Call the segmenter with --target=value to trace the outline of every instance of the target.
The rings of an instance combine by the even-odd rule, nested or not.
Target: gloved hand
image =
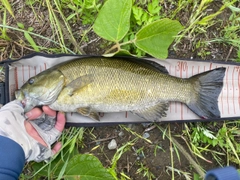
[[[58,139],[62,132],[66,121],[65,117],[63,113],[58,113],[56,116],[56,111],[51,110],[48,106],[43,106],[43,112],[39,108],[35,108],[24,115],[24,111],[22,105],[19,101],[15,100],[7,104],[0,109],[0,135],[7,137],[18,143],[24,150],[25,156],[26,161],[31,161],[33,160],[39,162],[51,158],[56,152],[60,150],[62,144],[58,143],[51,149],[51,145]]]

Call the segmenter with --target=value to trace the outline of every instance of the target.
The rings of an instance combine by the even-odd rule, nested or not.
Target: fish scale
[[[116,58],[94,57],[74,60],[60,64],[45,71],[34,77],[34,84],[26,83],[16,95],[19,100],[24,99],[25,102],[32,95],[35,103],[39,101],[38,105],[44,103],[48,94],[55,97],[53,102],[48,103],[52,109],[65,112],[77,112],[81,114],[97,120],[97,112],[109,112],[130,111],[145,119],[153,121],[158,120],[165,115],[169,105],[168,101],[175,101],[184,103],[194,112],[200,116],[206,118],[219,117],[220,113],[218,107],[217,100],[222,88],[225,72],[225,68],[220,68],[199,74],[187,79],[170,76],[164,67],[152,61],[148,61],[143,59],[129,58],[120,57]],[[63,77],[64,81],[61,87],[60,93],[53,95],[55,92],[51,92],[53,82],[62,80]],[[44,83],[45,90],[50,89],[45,96],[34,85]],[[54,77],[59,74],[59,78],[52,78],[54,72]]]
[[[74,61],[66,66],[61,64],[57,69],[63,73],[67,81],[68,82],[77,77],[89,74],[94,74],[94,81],[86,87],[77,91],[73,97],[66,96],[62,96],[62,92],[57,101],[52,107],[54,107],[65,103],[72,106],[78,105],[83,106],[100,106],[99,108],[94,108],[94,110],[101,112],[107,111],[103,108],[102,104],[110,106],[117,111],[127,111],[136,109],[136,106],[147,107],[155,104],[164,98],[164,101],[174,100],[180,101],[184,101],[189,91],[186,87],[179,86],[179,90],[175,91],[171,93],[170,89],[176,88],[177,81],[182,84],[190,84],[178,78],[163,74],[161,74],[151,69],[147,69],[138,65],[138,64],[126,61],[117,61],[113,63],[113,60],[105,58],[100,59],[102,60],[88,59]],[[167,78],[165,79],[171,83],[161,82],[160,78]],[[72,73],[68,73],[70,68],[72,69]],[[181,92],[182,96],[178,96],[178,92]],[[159,91],[160,87],[162,91]]]

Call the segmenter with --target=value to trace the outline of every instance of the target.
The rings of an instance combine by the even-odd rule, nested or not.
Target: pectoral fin
[[[82,115],[85,116],[92,118],[91,119],[99,121],[100,120],[99,117],[98,113],[93,111],[92,111],[90,107],[81,107],[83,108],[78,108],[77,112]]]
[[[165,102],[161,102],[157,104],[157,105],[142,109],[132,111],[130,111],[134,114],[138,115],[140,117],[146,119],[144,120],[153,121],[159,121],[162,117],[166,117],[166,111],[168,110],[169,104],[168,102],[164,101]]]
[[[87,74],[89,75],[86,75],[79,77],[76,79],[72,81],[68,84],[67,84],[66,88],[68,89],[68,93],[71,97],[74,93],[74,91],[78,90],[84,87],[93,82],[93,75],[91,74]]]

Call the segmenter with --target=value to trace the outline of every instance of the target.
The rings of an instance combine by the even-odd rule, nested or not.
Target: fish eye
[[[28,82],[30,85],[34,83],[34,78],[30,78],[28,81]]]

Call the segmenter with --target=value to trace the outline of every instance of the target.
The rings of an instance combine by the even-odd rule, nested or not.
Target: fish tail
[[[216,69],[201,73],[194,76],[189,79],[192,82],[193,86],[193,93],[192,91],[190,102],[187,103],[187,106],[195,113],[199,116],[204,119],[210,119],[219,118],[221,117],[220,112],[218,106],[218,98],[221,92],[223,85],[223,81],[225,74],[225,72],[226,68],[222,67],[220,68],[216,68]]]

